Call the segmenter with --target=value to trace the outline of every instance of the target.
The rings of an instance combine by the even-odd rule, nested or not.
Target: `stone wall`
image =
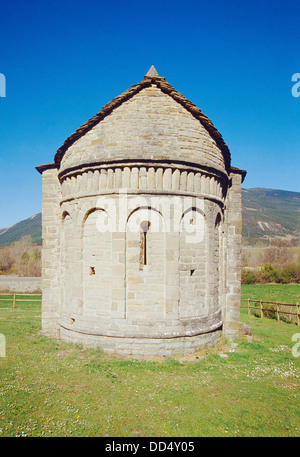
[[[29,293],[34,292],[41,292],[42,288],[42,277],[20,277],[8,276],[0,275],[0,292],[6,291],[13,292],[21,292],[25,293],[25,292]]]
[[[92,331],[88,333],[83,331],[74,333],[71,329],[61,327],[61,337],[64,341],[71,342],[76,342],[88,347],[99,347],[108,353],[114,353],[126,356],[143,359],[152,358],[155,356],[167,357],[193,353],[202,348],[207,348],[212,347],[218,343],[222,337],[222,330],[217,330],[210,333],[205,333],[192,336],[186,336],[170,338],[162,338],[158,339],[150,338],[143,338],[117,337],[111,338],[99,335],[94,335]]]
[[[225,249],[226,256],[224,272],[225,273],[226,295],[226,305],[224,311],[224,335],[230,340],[235,339],[239,333],[240,309],[241,287],[241,261],[242,239],[242,213],[241,190],[241,182],[242,178],[241,174],[232,172],[229,184],[229,189],[227,201],[226,222]]]
[[[43,172],[43,188],[42,211],[42,237],[43,241],[42,250],[42,289],[43,293],[42,300],[42,325],[43,333],[49,336],[59,337],[58,316],[58,310],[61,301],[60,276],[60,248],[60,220],[59,203],[61,199],[61,192],[56,169],[48,169]]]
[[[70,341],[99,346],[108,351],[137,356],[158,355],[170,355],[180,352],[189,352],[214,344],[223,336],[230,339],[238,335],[240,296],[241,200],[241,174],[234,171],[230,175],[221,150],[200,122],[180,104],[154,85],[142,90],[119,106],[77,140],[66,150],[58,170],[52,167],[43,168],[43,299],[42,324],[44,333]]]
[[[106,341],[105,347],[120,348],[121,342],[126,343],[125,348],[131,345],[130,354],[142,347],[146,350],[155,346],[162,352],[170,353],[172,344],[177,352],[181,342],[185,351],[191,351],[219,338],[222,325],[222,304],[219,300],[218,295],[222,283],[219,276],[223,275],[224,267],[217,255],[220,232],[216,222],[223,210],[223,199],[217,191],[217,186],[210,188],[214,195],[197,191],[172,190],[172,178],[173,170],[165,184],[164,191],[145,193],[144,189],[127,187],[125,192],[110,192],[85,196],[76,193],[73,198],[62,199],[60,211],[61,215],[61,240],[64,263],[60,277],[61,285],[65,298],[58,316],[61,337],[75,341],[79,340],[94,344]],[[152,222],[147,233],[147,265],[141,262],[143,234],[141,230],[132,230],[131,225],[136,228],[145,220]],[[199,240],[195,243],[186,241],[193,235],[188,224],[194,224],[199,218],[202,225]],[[87,178],[87,188],[91,190],[97,181],[92,171]],[[142,172],[135,163],[129,170],[137,169],[137,176]],[[142,340],[151,340],[151,344],[141,344]],[[155,226],[160,228],[159,232],[155,231]]]

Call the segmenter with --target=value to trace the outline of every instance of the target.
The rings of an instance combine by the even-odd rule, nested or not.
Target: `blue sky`
[[[233,165],[247,170],[248,174],[244,184],[244,188],[261,187],[296,191],[300,192],[300,99],[292,96],[292,75],[300,72],[299,30],[300,0],[281,1],[273,0],[229,0],[209,2],[200,0],[104,1],[51,0],[9,1],[0,0],[0,72],[6,77],[6,98],[0,98],[0,228],[8,226],[41,211],[41,175],[34,169],[37,165],[53,162],[54,154],[68,136],[113,98],[141,80],[152,64],[162,76],[196,105],[209,117],[220,132],[231,151]]]

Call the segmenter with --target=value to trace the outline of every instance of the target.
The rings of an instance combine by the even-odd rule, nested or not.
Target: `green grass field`
[[[259,319],[242,312],[242,321],[251,325],[253,337],[242,336],[235,347],[224,344],[215,349],[177,360],[169,359],[162,361],[136,361],[108,355],[97,349],[85,349],[79,346],[49,339],[41,334],[40,307],[34,303],[26,309],[0,310],[0,333],[4,334],[6,341],[6,358],[0,358],[0,436],[63,436],[190,437],[201,436],[224,437],[228,436],[255,437],[261,436],[288,437],[300,436],[299,376],[300,372],[300,357],[296,357],[293,335],[300,334],[300,328],[295,325],[268,319]],[[276,286],[267,290],[260,286],[243,286],[243,294],[275,294],[278,299],[295,300],[300,291],[300,285],[295,287]]]
[[[300,303],[300,284],[260,284],[250,285],[242,284],[242,299],[261,300],[263,301],[276,302],[288,304],[293,304]],[[289,306],[279,305],[280,314],[279,315],[281,320],[288,322],[297,323],[297,319],[296,315],[286,314],[284,313],[296,313],[296,306]],[[273,311],[265,311],[264,315],[274,319],[276,319],[276,305],[263,303],[263,307],[269,309],[267,310],[273,309]],[[256,308],[257,310],[251,309],[251,314],[255,313],[256,315],[260,316],[260,304],[258,303],[251,302],[251,306]],[[241,306],[247,306],[247,302],[242,300]],[[242,315],[246,313],[247,309],[241,308]]]
[[[300,302],[300,284],[256,284],[252,285],[242,284],[242,298],[260,299],[268,301],[277,301],[283,303],[293,303]]]

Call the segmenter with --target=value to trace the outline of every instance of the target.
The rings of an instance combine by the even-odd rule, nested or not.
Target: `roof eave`
[[[57,164],[56,163],[52,163],[50,164],[45,164],[35,167],[37,171],[41,174],[46,170],[53,169],[57,169],[59,168]]]
[[[242,184],[246,176],[247,172],[246,170],[241,169],[231,166],[230,169],[230,173],[239,174],[242,176]]]

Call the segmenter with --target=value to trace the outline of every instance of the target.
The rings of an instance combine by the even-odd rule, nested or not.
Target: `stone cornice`
[[[211,167],[198,164],[181,161],[167,160],[140,160],[136,161],[130,159],[119,161],[115,160],[100,162],[96,162],[87,164],[83,164],[63,170],[62,172],[58,173],[58,177],[61,183],[66,177],[71,177],[89,171],[94,171],[102,169],[121,167],[121,168],[128,167],[132,168],[135,167],[141,167],[168,168],[204,173],[214,176],[217,176],[227,182],[228,176],[227,172],[223,168]]]
[[[193,168],[179,167],[177,163],[174,167],[169,165],[139,164],[116,164],[108,166],[107,164],[101,167],[81,169],[67,175],[61,178],[62,202],[93,196],[99,196],[124,192],[129,194],[136,193],[141,193],[157,195],[180,195],[185,196],[190,195],[214,199],[220,202],[224,201],[226,195],[227,183],[227,177],[213,169],[204,171],[196,167]]]

